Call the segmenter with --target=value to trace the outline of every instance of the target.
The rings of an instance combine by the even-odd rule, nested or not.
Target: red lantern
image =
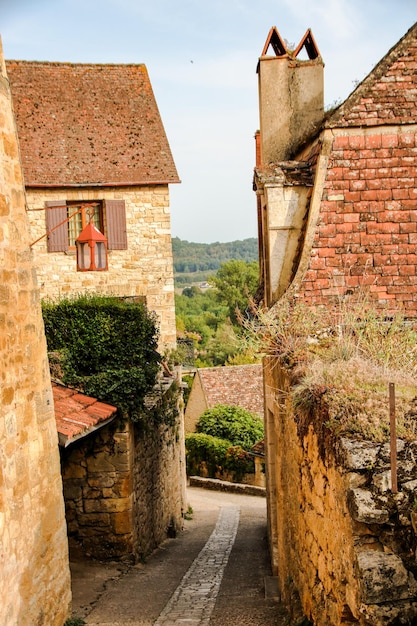
[[[107,238],[90,222],[82,231],[75,241],[77,256],[77,271],[103,271],[108,269],[107,244]]]

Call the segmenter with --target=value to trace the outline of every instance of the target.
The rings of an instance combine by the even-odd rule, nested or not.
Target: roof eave
[[[104,420],[74,436],[69,438],[58,430],[58,442],[61,447],[66,448],[70,445],[77,441],[84,438],[94,432],[105,426],[114,420],[117,415],[117,408],[114,413],[108,418]]]
[[[91,182],[71,183],[67,182],[57,183],[34,183],[25,181],[25,188],[43,189],[73,188],[102,187],[124,187],[147,186],[178,184],[182,181],[178,178],[176,179],[165,179],[148,181],[150,180],[137,181],[109,182]]]

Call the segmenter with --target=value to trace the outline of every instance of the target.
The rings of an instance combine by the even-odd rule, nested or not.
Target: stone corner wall
[[[279,578],[282,599],[292,611],[298,602],[304,615],[317,626],[357,624],[363,626],[405,624],[414,624],[417,617],[416,547],[417,543],[413,510],[413,504],[417,494],[417,470],[416,466],[417,442],[398,442],[399,492],[393,495],[390,486],[389,449],[387,445],[334,437],[323,423],[323,417],[313,414],[296,414],[292,408],[290,382],[284,370],[271,357],[264,362],[266,410],[267,494],[269,529],[273,571]]]
[[[0,313],[2,376],[0,404],[0,529],[1,561],[0,574],[1,626],[61,626],[69,615],[71,598],[69,562],[56,429],[44,331],[37,283],[30,246],[29,226],[25,208],[25,199],[18,143],[9,89],[0,42],[0,270],[1,277],[0,296]]]
[[[129,421],[116,418],[113,422],[69,446],[61,452],[61,457],[67,520],[70,540],[78,543],[85,552],[100,560],[117,559],[138,560],[147,555],[168,537],[181,529],[185,502],[185,461],[183,415],[181,403],[181,394],[174,393],[173,400],[179,407],[175,422],[147,428]]]

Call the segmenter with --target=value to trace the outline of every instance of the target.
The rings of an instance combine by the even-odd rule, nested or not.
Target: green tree
[[[238,311],[244,313],[248,306],[251,297],[255,295],[259,282],[259,267],[257,261],[246,262],[242,260],[231,260],[221,265],[216,275],[210,277],[208,282],[215,287],[218,300],[227,306],[229,315],[233,324],[238,324]]]

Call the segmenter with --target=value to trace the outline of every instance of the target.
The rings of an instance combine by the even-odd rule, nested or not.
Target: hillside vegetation
[[[215,274],[221,265],[230,260],[241,260],[247,262],[258,261],[258,242],[257,238],[251,238],[224,243],[216,242],[209,244],[188,242],[175,237],[172,240],[175,284],[179,287],[205,282],[209,276]]]

